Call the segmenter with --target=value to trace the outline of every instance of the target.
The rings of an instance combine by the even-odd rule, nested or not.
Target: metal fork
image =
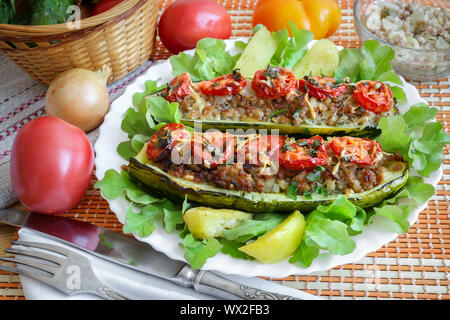
[[[81,293],[88,293],[96,295],[109,300],[128,300],[128,298],[118,293],[104,284],[95,276],[89,259],[78,253],[72,250],[68,250],[62,247],[53,245],[34,242],[18,241],[12,241],[12,244],[39,249],[50,253],[45,253],[41,251],[17,248],[5,249],[6,252],[14,254],[16,258],[0,257],[0,261],[15,263],[16,267],[0,265],[0,270],[20,274],[37,280],[50,285],[68,295],[73,295]],[[29,267],[25,269],[17,267],[23,265]]]

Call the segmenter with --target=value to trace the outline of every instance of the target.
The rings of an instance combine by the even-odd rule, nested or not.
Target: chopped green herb
[[[286,191],[286,195],[290,198],[294,200],[296,200],[297,199],[298,187],[296,183],[294,182],[292,182],[288,187]]]
[[[308,199],[312,199],[312,194],[309,192],[305,190],[303,193],[303,196]]]
[[[272,68],[269,64],[264,72],[264,75],[269,79],[277,79],[279,75],[279,69],[277,68]]]
[[[307,86],[306,82],[303,83],[303,88],[304,92],[309,93],[309,88]]]
[[[298,140],[298,145],[301,146],[308,146],[308,140]]]
[[[323,187],[317,187],[316,189],[316,193],[321,194],[326,197],[330,196],[329,195]]]
[[[309,181],[316,181],[320,179],[322,175],[322,173],[325,169],[324,167],[320,166],[316,166],[314,169],[314,171],[310,173],[306,176],[306,179]]]
[[[296,150],[295,149],[292,145],[292,143],[288,143],[287,140],[283,143],[283,144],[281,148],[282,153],[283,152],[290,151]]]
[[[241,81],[242,80],[242,76],[240,72],[239,73],[239,69],[234,69],[232,74],[234,79],[237,81]]]
[[[272,113],[269,117],[271,118],[277,115],[279,115],[284,113],[289,109],[285,108],[284,109],[278,110]]]

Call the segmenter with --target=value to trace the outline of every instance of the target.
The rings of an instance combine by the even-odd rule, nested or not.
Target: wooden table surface
[[[13,237],[16,231],[16,228],[9,226],[1,224],[0,225],[0,255],[4,255],[5,254],[4,249],[8,248]]]

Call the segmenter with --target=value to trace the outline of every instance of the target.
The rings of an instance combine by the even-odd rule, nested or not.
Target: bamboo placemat
[[[450,166],[449,147],[445,149],[444,175],[438,186],[436,195],[429,201],[428,206],[419,216],[418,222],[413,225],[407,234],[403,235],[357,262],[336,267],[326,272],[318,272],[305,276],[292,276],[281,279],[268,279],[290,287],[297,288],[313,294],[332,299],[446,299],[450,299],[450,229],[449,206]],[[121,231],[122,226],[110,210],[108,204],[93,187],[96,180],[93,176],[90,187],[80,204],[69,212],[65,216],[97,224],[115,231]],[[448,77],[429,82],[412,82],[418,89],[422,97],[431,105],[440,109],[437,120],[443,121],[446,131],[450,131],[450,126],[447,120],[450,115],[450,83]],[[220,1],[232,16],[233,28],[233,36],[251,36],[251,16],[256,0],[228,0]],[[343,14],[340,29],[330,38],[337,44],[347,47],[356,47],[361,45],[353,26],[353,18],[352,14],[353,0],[338,0]],[[24,299],[18,276],[0,271],[0,299]],[[158,40],[151,59],[167,59],[170,55]],[[161,11],[174,0],[164,0],[159,3]],[[445,0],[439,1],[424,1],[442,5],[448,5]]]

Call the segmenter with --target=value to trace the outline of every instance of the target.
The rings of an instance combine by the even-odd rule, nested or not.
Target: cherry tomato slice
[[[295,90],[297,86],[297,82],[295,77],[293,73],[287,69],[279,67],[275,68],[268,65],[268,68],[263,70],[257,71],[254,76],[252,83],[252,87],[257,97],[265,99],[278,99],[282,97],[287,95],[290,91]]]
[[[279,150],[284,141],[285,137],[280,136],[276,135],[257,135],[259,136],[250,137],[237,147],[237,161],[241,163],[245,163],[258,166],[265,165],[269,165],[273,162],[279,160]]]
[[[347,84],[337,84],[336,78],[317,76],[312,78],[305,77],[304,79],[299,79],[299,89],[305,93],[307,93],[311,96],[321,100],[324,100],[329,98],[333,99],[343,94],[347,89]]]
[[[292,170],[303,170],[327,164],[328,156],[326,146],[322,137],[318,136],[315,136],[308,139],[302,139],[294,141],[291,139],[287,139],[284,143],[281,149],[280,160],[280,166]]]
[[[194,164],[201,164],[207,168],[213,168],[228,161],[234,154],[234,138],[232,135],[218,131],[209,131],[202,133],[194,133],[192,144],[194,159]]]
[[[353,163],[364,165],[372,165],[376,163],[382,156],[382,149],[380,145],[377,141],[359,138],[344,136],[346,137],[337,137],[333,138],[330,144],[331,149],[340,159],[345,161],[349,161]]]
[[[149,141],[146,152],[149,159],[157,162],[162,160],[170,156],[171,151],[175,145],[184,139],[187,139],[190,135],[189,131],[186,130],[182,124],[178,123],[170,123],[160,128],[157,132],[153,134]]]
[[[168,87],[163,90],[161,96],[170,102],[174,102],[178,101],[187,96],[191,94],[192,90],[192,84],[190,76],[188,73],[183,73],[172,80],[168,86]]]
[[[246,85],[246,80],[238,71],[233,71],[233,74],[222,76],[211,80],[199,82],[199,87],[202,93],[208,95],[225,96],[234,95],[240,92]]]
[[[356,102],[365,109],[371,111],[375,113],[380,113],[389,111],[393,105],[393,94],[391,90],[388,86],[381,82],[377,81],[360,81],[356,86],[356,88],[353,92],[353,96]]]

